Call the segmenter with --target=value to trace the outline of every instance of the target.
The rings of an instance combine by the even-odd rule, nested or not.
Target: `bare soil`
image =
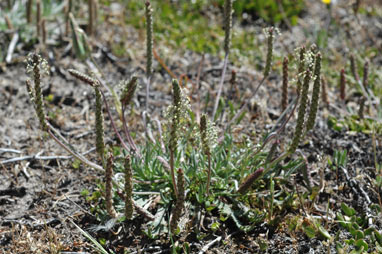
[[[64,253],[94,253],[90,244],[73,225],[72,221],[95,236],[107,239],[107,245],[117,253],[122,253],[126,250],[132,253],[171,253],[169,239],[151,240],[141,232],[145,218],[140,216],[128,223],[118,223],[109,230],[91,230],[98,223],[81,193],[85,189],[92,192],[101,176],[92,169],[77,164],[52,140],[39,130],[36,117],[25,88],[26,75],[23,60],[29,51],[36,50],[32,48],[17,53],[12,63],[3,65],[0,74],[0,247],[0,253],[56,253],[60,250]],[[338,98],[336,84],[329,84],[330,106],[321,106],[318,123],[299,148],[307,158],[312,184],[316,186],[324,185],[324,190],[319,193],[317,206],[304,208],[315,213],[325,214],[328,205],[332,211],[340,211],[341,202],[346,203],[361,214],[368,213],[370,203],[380,203],[378,190],[374,188],[372,182],[376,176],[371,135],[345,131],[335,131],[328,127],[327,115],[341,116],[346,110],[344,105]],[[66,70],[74,67],[79,70],[86,70],[86,66],[61,47],[49,46],[41,52],[46,55],[50,54],[49,63],[51,67],[49,77],[44,78],[43,93],[49,98],[46,103],[51,123],[80,151],[84,153],[94,148],[95,135],[92,127],[94,122],[93,104],[94,98],[91,88],[79,83],[69,76]],[[263,223],[247,234],[239,232],[229,220],[216,232],[204,232],[206,237],[199,240],[193,231],[183,235],[184,239],[191,243],[192,252],[197,253],[210,242],[221,236],[223,241],[217,241],[206,253],[260,253],[259,239],[268,239],[268,253],[323,253],[330,249],[335,253],[334,244],[327,246],[319,239],[307,237],[303,232],[289,233],[282,227],[276,228]],[[272,74],[248,109],[249,113],[239,127],[235,125],[234,132],[247,135],[255,141],[263,129],[267,129],[280,113],[280,74]],[[132,39],[128,43],[136,48],[135,58],[110,60],[107,45],[113,42],[99,34],[100,42],[94,45],[94,57],[105,74],[106,81],[115,87],[123,77],[128,78],[133,72],[144,76],[144,48]],[[293,27],[292,31],[282,30],[281,38],[276,44],[276,54],[282,55],[285,49],[291,52],[298,45],[311,42],[304,34],[305,30],[314,29],[325,22],[326,12],[321,3],[308,3],[309,7],[299,26]],[[162,119],[164,110],[170,101],[170,75],[157,64],[150,100],[152,117]],[[351,20],[349,27],[351,45],[361,44],[365,47],[376,42],[381,46],[382,37],[381,26],[382,17],[363,17],[361,21],[366,23],[367,31]],[[191,80],[195,80],[201,56],[192,52],[180,51],[166,59],[168,67],[177,75],[186,74]],[[220,58],[206,54],[201,75],[200,95],[212,92],[220,76]],[[227,77],[227,83],[233,69],[237,72],[238,91],[242,94],[249,94],[248,88],[261,79],[261,73],[247,66],[234,66],[230,64]],[[145,101],[143,86],[135,100],[136,110],[130,120],[139,140],[144,136],[141,112]],[[334,150],[348,150],[348,167],[337,172],[327,166],[327,159],[332,157]],[[343,47],[343,41],[330,38],[328,58],[347,55],[349,49]],[[335,21],[346,23],[349,11],[344,4],[333,11]],[[106,125],[107,143],[117,143],[111,127]],[[302,174],[296,174],[291,181],[291,185],[296,184],[303,190]],[[370,59],[371,65],[381,66],[382,58],[380,54]],[[382,159],[382,144],[380,140],[376,156]],[[382,218],[376,218],[376,229],[382,230]],[[358,98],[349,96],[348,107],[356,107],[352,102]],[[90,152],[87,157],[96,161],[95,152]],[[331,227],[330,234],[335,235],[339,228]],[[347,237],[346,232],[341,232],[339,238]],[[112,33],[123,33],[119,29],[114,29]],[[224,96],[233,95],[226,89]],[[343,60],[335,68],[344,65]],[[292,125],[286,131],[292,133]],[[193,100],[198,99],[195,92]],[[278,69],[281,63],[275,63]],[[290,97],[295,95],[291,90]],[[106,28],[112,25],[104,24]],[[302,208],[301,213],[307,212]]]

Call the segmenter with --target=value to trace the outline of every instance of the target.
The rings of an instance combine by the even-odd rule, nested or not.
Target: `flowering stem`
[[[178,176],[179,196],[178,194],[176,201],[174,209],[173,207],[172,215],[170,221],[170,230],[172,234],[175,234],[178,227],[179,220],[181,216],[182,212],[184,208],[185,196],[185,186],[184,174],[182,169],[178,169]]]
[[[209,154],[207,155],[208,161],[208,176],[206,189],[207,197],[209,194],[209,190],[211,179],[211,155]]]
[[[174,192],[176,197],[178,197],[177,187],[175,179],[175,175],[174,162],[174,153],[176,152],[170,149],[170,168],[171,176],[173,184]]]
[[[112,154],[110,153],[108,156],[106,169],[105,172],[105,195],[106,209],[109,215],[113,218],[117,217],[116,211],[115,210],[113,206],[113,185],[112,181],[113,171],[113,161],[114,159]]]
[[[104,168],[86,159],[86,158],[79,154],[75,152],[67,146],[60,141],[52,132],[49,128],[47,131],[47,132],[51,138],[55,140],[59,145],[72,155],[86,165],[87,165],[101,172],[105,171],[104,170]]]
[[[145,108],[146,112],[148,112],[149,102],[149,94],[151,82],[152,72],[153,49],[153,21],[152,14],[153,10],[149,1],[145,2],[146,8],[146,38],[146,53],[147,57],[146,70],[146,101]]]
[[[217,94],[215,101],[215,102],[213,110],[212,119],[215,119],[216,112],[219,104],[219,101],[220,99],[223,86],[225,74],[226,72],[228,59],[229,53],[226,53],[225,56],[223,66],[222,76],[221,77]]]
[[[125,114],[125,106],[122,106],[122,122],[124,130],[125,135],[129,144],[136,154],[137,153],[140,158],[140,154],[139,150],[135,144],[134,140],[132,138],[126,121]]]
[[[108,104],[106,97],[102,90],[100,90],[100,92],[102,96],[105,106],[105,107],[107,110],[108,115],[110,119],[111,124],[113,129],[116,134],[122,145],[127,151],[131,150],[126,144],[123,140],[119,133],[119,131],[117,129],[111,114],[109,105]]]

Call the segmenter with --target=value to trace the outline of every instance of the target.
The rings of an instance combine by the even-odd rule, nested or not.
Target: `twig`
[[[76,158],[85,164],[101,172],[104,172],[104,170],[101,166],[90,161],[80,154],[77,153],[73,151],[67,146],[60,141],[51,131],[49,128],[47,131],[50,137],[54,139],[59,145]]]
[[[0,153],[8,153],[6,152],[11,153],[15,153],[19,154],[22,152],[20,151],[15,149],[1,148],[0,149]]]
[[[19,38],[19,36],[17,32],[15,32],[12,37],[11,41],[8,48],[6,59],[5,58],[6,63],[10,63],[12,59],[12,57],[14,50]]]
[[[133,200],[133,203],[135,208],[137,212],[138,213],[142,215],[148,219],[152,221],[155,220],[154,214],[153,216],[149,211],[148,211],[142,207],[140,206]]]
[[[22,171],[27,180],[29,180],[30,176],[30,175],[27,170],[27,169],[29,166],[30,162],[27,162],[25,166],[22,166]]]
[[[48,156],[41,156],[37,154],[36,155],[32,155],[19,157],[9,159],[1,161],[0,160],[0,164],[4,165],[18,162],[23,161],[43,160],[64,160],[71,159],[74,157],[72,156],[62,156],[58,155]],[[80,155],[85,155],[95,150],[95,148],[93,148],[88,151]]]
[[[210,242],[201,249],[198,253],[198,254],[202,254],[208,251],[208,249],[216,243],[220,242],[222,239],[222,237],[220,236],[214,239],[214,240]]]

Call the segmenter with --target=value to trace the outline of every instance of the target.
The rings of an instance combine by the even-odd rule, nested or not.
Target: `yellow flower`
[[[331,2],[331,0],[320,0],[325,4],[330,4]]]

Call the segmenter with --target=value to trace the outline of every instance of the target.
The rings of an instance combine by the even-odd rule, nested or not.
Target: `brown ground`
[[[16,52],[13,63],[2,65],[0,75],[0,247],[1,253],[54,253],[58,251],[91,252],[90,245],[70,221],[87,230],[97,222],[91,213],[89,205],[80,194],[83,189],[94,190],[99,174],[84,166],[74,167],[72,158],[49,159],[45,156],[68,156],[62,149],[38,129],[38,123],[24,85],[26,79],[25,66],[21,61],[28,51]],[[322,108],[317,127],[300,148],[308,157],[313,182],[318,185],[320,180],[320,170],[324,170],[325,189],[319,196],[319,208],[305,208],[324,212],[328,201],[333,210],[338,210],[340,202],[345,202],[360,211],[366,211],[367,200],[356,187],[351,187],[343,171],[336,177],[326,164],[326,159],[333,155],[334,149],[348,149],[349,173],[366,192],[372,203],[379,203],[378,196],[370,183],[375,178],[373,154],[370,135],[359,133],[337,132],[328,128],[326,118],[328,114],[340,116],[345,110],[337,99],[337,93],[332,85],[329,94],[332,106],[328,108]],[[94,146],[95,136],[92,127],[94,116],[92,109],[93,96],[91,88],[77,82],[66,73],[67,68],[85,70],[86,66],[70,56],[61,57],[65,49],[48,46],[42,53],[53,52],[54,58],[50,58],[51,76],[44,79],[44,96],[53,95],[47,104],[53,124],[81,152],[90,151]],[[311,239],[301,232],[293,234],[261,225],[248,235],[239,233],[227,224],[222,231],[198,241],[190,234],[191,247],[195,253],[218,236],[222,236],[225,243],[219,242],[209,249],[209,253],[257,253],[259,239],[269,239],[269,253],[308,253],[312,250],[321,253],[328,248],[319,239]],[[137,51],[128,59],[119,59],[112,63],[98,46],[110,44],[109,33],[124,33],[115,28],[100,36],[99,44],[94,46],[95,58],[106,75],[106,80],[114,86],[123,77],[128,77],[134,72],[142,76],[144,72],[144,48],[131,37],[126,46],[133,46]],[[256,102],[257,108],[249,114],[243,125],[236,127],[236,131],[242,130],[254,139],[261,129],[266,127],[279,112],[279,75],[273,74],[260,91]],[[142,235],[140,226],[144,218],[139,216],[130,225],[116,226],[113,230],[121,230],[120,236],[100,231],[94,234],[108,239],[116,252],[123,253],[121,245],[134,253],[140,249],[145,253],[170,253],[170,243],[165,239],[153,241]],[[316,29],[317,25],[324,22],[325,13],[319,3],[309,3],[309,8],[299,26],[290,31],[285,30],[276,44],[276,53],[281,55],[285,48],[291,50],[305,41],[304,30]],[[170,101],[169,75],[156,63],[156,72],[150,100],[152,115],[160,119],[163,111]],[[352,22],[350,26],[350,44],[367,46],[375,41],[381,46],[382,36],[381,28],[371,24],[381,24],[381,18],[364,18],[365,23],[369,21],[368,32]],[[185,73],[195,80],[201,56],[191,52],[179,52],[167,59],[168,65],[176,75]],[[212,84],[216,84],[220,75],[219,58],[207,55],[201,77],[202,83],[201,94],[205,94]],[[248,66],[231,66],[228,73],[233,69],[237,70],[239,88],[241,93],[262,75]],[[334,68],[338,69],[345,63],[343,58],[346,54],[343,41],[331,37],[329,44],[328,58],[342,58]],[[144,88],[142,87],[135,102],[137,110],[131,121],[135,123],[136,130],[142,130],[141,109],[144,104]],[[338,22],[348,22],[345,9],[341,7],[333,13]],[[369,60],[372,66],[380,66],[382,59],[380,54]],[[108,125],[106,132],[110,142],[116,142]],[[382,159],[382,147],[378,147],[377,157]],[[381,230],[382,222],[378,219],[375,226]],[[96,159],[92,151],[87,158]],[[25,156],[31,156],[12,162],[8,160],[21,158]],[[349,97],[349,106],[356,106]],[[301,181],[301,176],[297,176],[295,181]],[[346,237],[346,233],[341,233],[340,237]],[[329,247],[334,251],[334,244]]]

